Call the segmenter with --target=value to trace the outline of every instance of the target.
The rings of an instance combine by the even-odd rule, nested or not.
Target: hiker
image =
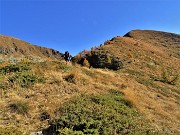
[[[66,51],[64,55],[64,60],[65,58],[66,63],[70,61],[70,55],[68,51]]]

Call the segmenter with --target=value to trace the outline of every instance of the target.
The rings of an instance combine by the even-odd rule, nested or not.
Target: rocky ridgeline
[[[58,51],[57,51],[53,49],[42,47],[30,44],[30,43],[20,40],[16,38],[11,37],[2,35],[0,35],[0,56],[12,56],[17,58],[34,57],[38,58],[39,57],[44,58],[61,59],[62,59],[63,54]]]

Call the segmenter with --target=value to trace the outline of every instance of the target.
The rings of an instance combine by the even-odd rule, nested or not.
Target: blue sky
[[[73,55],[75,55],[84,49],[89,49],[94,46],[98,46],[99,44],[103,44],[105,40],[110,39],[116,36],[122,36],[131,30],[138,29],[145,29],[165,31],[180,34],[180,0],[0,0],[0,33],[6,35],[15,37],[26,41],[34,44],[58,50],[63,53],[67,50]]]

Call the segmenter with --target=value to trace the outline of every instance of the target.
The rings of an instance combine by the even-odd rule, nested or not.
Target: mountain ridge
[[[15,57],[25,57],[33,55],[39,57],[41,57],[45,59],[51,58],[49,59],[62,59],[63,54],[56,50],[49,48],[39,46],[31,44],[25,41],[21,40],[17,38],[7,36],[3,35],[0,35],[0,54],[8,56],[9,55],[13,55]]]

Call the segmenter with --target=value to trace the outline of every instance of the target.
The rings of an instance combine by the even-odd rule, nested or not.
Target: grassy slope
[[[172,119],[179,116],[173,112],[173,116],[167,117],[166,113],[161,110],[166,103],[171,104],[176,107],[174,102],[177,101],[173,94],[168,94],[172,99],[168,101],[162,99],[166,97],[165,96],[152,90],[141,84],[132,79],[131,75],[127,75],[126,69],[117,72],[104,69],[90,69],[83,67],[67,65],[62,62],[45,62],[43,63],[28,63],[29,70],[22,70],[18,72],[12,72],[5,74],[1,74],[1,81],[0,86],[5,85],[1,89],[1,103],[0,101],[1,109],[1,130],[7,128],[20,131],[24,133],[28,133],[48,127],[48,120],[41,120],[43,113],[48,114],[51,119],[54,120],[58,118],[57,112],[61,106],[65,108],[71,108],[73,111],[67,113],[74,113],[80,105],[85,111],[82,116],[86,113],[87,109],[96,106],[102,111],[102,116],[99,117],[106,117],[119,108],[123,105],[125,109],[121,109],[128,114],[121,114],[115,113],[118,121],[120,117],[125,120],[124,125],[119,125],[123,130],[116,132],[119,133],[132,133],[135,131],[139,131],[138,133],[152,132],[153,129],[163,133],[162,128],[164,128],[166,133],[170,133],[177,132],[178,119]],[[11,78],[17,74],[21,76],[25,74],[34,75],[36,79],[43,77],[44,81],[35,81],[35,83],[26,83],[22,86],[23,78],[17,78],[13,83],[8,81],[8,78]],[[115,100],[116,96],[108,92],[111,91],[119,91],[125,94],[121,95],[119,99]],[[71,106],[72,102],[68,105],[69,98],[76,100],[74,107],[74,112]],[[89,99],[97,97],[97,100],[101,100],[105,103],[95,103]],[[115,132],[115,126],[111,125],[109,128],[110,133]],[[151,105],[151,104],[159,101],[158,99],[165,103],[158,104],[158,103]],[[174,125],[168,124],[170,117]],[[157,128],[157,122],[155,118],[157,118],[160,123]],[[91,95],[86,98],[80,96],[83,95]],[[68,133],[66,127],[63,131]],[[152,98],[147,96],[155,96],[153,100]],[[110,106],[114,104],[118,105],[114,107]],[[131,125],[128,129],[125,125]],[[146,116],[145,118],[141,112],[143,112]],[[127,107],[132,104],[133,104],[133,107]],[[90,114],[93,120],[94,115]],[[23,63],[21,66],[28,65]],[[67,102],[65,106],[62,103]],[[29,106],[24,108],[20,106]],[[119,101],[119,105],[115,102]],[[145,109],[149,109],[147,113]],[[106,110],[107,114],[103,114]],[[166,116],[166,120],[162,119]],[[114,122],[113,124],[115,125],[118,123]],[[29,81],[32,82],[33,78]],[[111,112],[108,113],[107,109]],[[132,116],[132,118],[128,116]]]
[[[179,106],[180,108],[179,101],[180,97],[179,96],[179,92],[180,80],[176,79],[176,85],[171,85],[162,81],[168,79],[170,80],[174,78],[179,76],[180,63],[180,59],[177,57],[179,52],[178,51],[178,46],[177,49],[173,49],[173,43],[172,41],[169,47],[169,42],[163,41],[162,37],[157,35],[155,36],[157,39],[153,38],[153,34],[151,34],[152,39],[148,37],[148,41],[145,39],[147,38],[143,31],[135,31],[138,36],[134,38],[124,37],[117,37],[112,40],[109,45],[104,46],[100,48],[109,52],[121,58],[126,64],[125,68],[118,73],[126,77],[128,84],[132,89],[130,93],[130,91],[125,92],[129,100],[133,101],[137,108],[146,115],[146,117],[150,119],[157,127],[157,128],[167,130],[167,129],[178,130],[179,128],[180,117]],[[158,44],[159,39],[165,46]],[[138,39],[144,39],[141,41]]]
[[[47,112],[53,120],[56,116],[55,113],[59,107],[64,103],[62,102],[68,101],[72,97],[81,95],[82,93],[86,95],[92,95],[107,94],[110,89],[117,90],[124,90],[126,86],[123,82],[122,78],[117,74],[111,71],[105,71],[98,69],[90,69],[84,68],[77,66],[68,66],[63,63],[55,62],[49,62],[45,63],[38,63],[28,64],[31,69],[23,71],[16,72],[12,72],[5,74],[1,73],[1,86],[3,85],[1,92],[1,126],[6,127],[14,127],[23,132],[29,132],[40,129],[44,128],[49,125],[46,120],[42,121],[40,119],[42,113]],[[8,78],[11,78],[17,74],[20,76],[25,75],[23,74],[35,75],[39,77],[44,77],[46,83],[42,82],[38,82],[34,84],[25,83],[27,87],[23,87],[22,82],[19,78],[12,83],[8,81]],[[21,105],[28,106],[29,109],[24,109]],[[12,104],[16,104],[18,106],[11,108]],[[27,65],[27,64],[20,64],[19,67],[23,65],[23,66]],[[8,83],[2,83],[2,81],[6,82]],[[124,87],[120,88],[122,84]],[[89,100],[88,102],[90,105],[91,103]],[[4,70],[1,70],[2,73]]]
[[[56,130],[63,129],[61,131],[65,134],[72,133],[72,129],[75,133],[83,134],[77,130],[80,126],[84,133],[98,133],[106,132],[114,134],[133,134],[134,131],[144,134],[155,134],[152,130],[156,131],[160,134],[176,134],[180,133],[179,128],[180,123],[179,100],[180,100],[179,91],[180,83],[178,79],[174,86],[163,80],[170,80],[179,74],[180,65],[180,61],[178,57],[178,51],[172,51],[172,47],[166,47],[159,44],[153,44],[158,42],[153,39],[147,42],[135,38],[123,37],[116,37],[107,45],[100,47],[100,49],[106,50],[116,56],[120,57],[125,65],[123,69],[118,71],[113,71],[105,69],[90,69],[76,65],[66,64],[63,62],[49,61],[38,63],[27,63],[25,62],[19,63],[14,72],[8,72],[7,68],[8,64],[3,62],[0,66],[1,71],[0,76],[0,83],[1,97],[0,104],[1,108],[0,113],[0,130],[7,133],[20,132],[27,134],[34,131],[38,131],[49,127],[48,120],[50,117],[52,126],[57,124]],[[95,124],[93,130],[88,125],[94,123],[97,119],[91,111],[94,108],[96,112],[100,112],[99,118],[102,118],[102,123]],[[66,118],[67,114],[71,117],[76,118],[80,115],[81,116],[81,124],[77,121],[65,121],[68,119],[62,119],[61,114]],[[125,124],[118,124],[110,117],[113,112],[118,119],[116,120],[123,119]],[[102,130],[101,126],[103,122],[106,126],[106,117],[112,120],[107,128],[108,130]],[[117,113],[117,107],[121,111],[128,112],[127,115]],[[119,91],[119,96],[109,91]],[[72,108],[71,112],[63,113],[63,110],[68,110]],[[86,116],[90,118],[90,122],[85,120]],[[67,123],[63,125],[58,125],[63,121]],[[82,123],[87,126],[82,128]],[[79,114],[74,116],[73,112]],[[126,117],[130,115],[133,117]]]

